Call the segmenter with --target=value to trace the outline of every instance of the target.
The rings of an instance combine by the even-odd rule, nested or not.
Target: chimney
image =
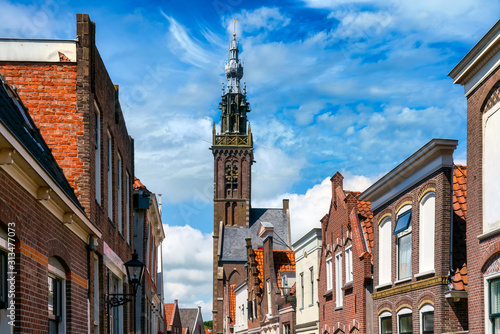
[[[283,199],[283,212],[286,213],[287,213],[287,212],[289,209],[289,199]]]

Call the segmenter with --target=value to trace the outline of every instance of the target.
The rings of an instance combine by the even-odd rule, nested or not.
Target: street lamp
[[[129,282],[132,288],[132,293],[127,294],[111,293],[113,294],[108,293],[106,296],[106,300],[107,308],[106,312],[107,318],[107,332],[110,333],[110,308],[117,307],[134,300],[134,333],[135,331],[135,299],[137,292],[138,287],[141,283],[143,274],[144,274],[145,264],[138,260],[138,255],[135,249],[132,255],[132,259],[124,264],[127,274]],[[108,276],[107,285],[108,283],[107,291],[109,291],[109,272]]]

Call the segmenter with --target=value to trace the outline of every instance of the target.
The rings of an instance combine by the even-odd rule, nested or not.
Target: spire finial
[[[235,26],[237,21],[235,18],[233,21],[233,37],[237,36],[236,35],[236,30]]]
[[[230,59],[226,62],[225,69],[226,76],[228,80],[228,93],[241,93],[240,80],[243,75],[243,67],[238,57],[239,50],[238,43],[236,36],[236,29],[235,27],[237,20],[233,20],[233,38],[230,47]]]

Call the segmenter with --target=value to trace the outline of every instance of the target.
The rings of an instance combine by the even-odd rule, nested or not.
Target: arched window
[[[412,313],[411,309],[407,308],[403,308],[397,313],[398,321],[398,333],[401,334],[412,334],[413,332]]]
[[[397,272],[399,280],[411,277],[412,273],[412,227],[411,220],[412,214],[411,209],[411,205],[405,205],[397,212],[396,225],[393,234],[397,235]]]
[[[380,334],[391,334],[392,332],[392,316],[391,312],[387,311],[385,311],[379,315],[379,329]]]
[[[496,228],[500,227],[500,212],[497,207],[500,200],[500,186],[497,173],[500,162],[500,145],[497,144],[500,142],[500,103],[495,103],[490,109],[485,111],[483,115],[483,200],[483,233]]]
[[[424,195],[419,204],[419,214],[420,218],[419,227],[419,272],[424,273],[434,271],[434,254],[435,232],[435,194],[432,190]]]
[[[420,326],[422,334],[434,333],[434,306],[430,304],[426,304],[421,307],[420,312],[421,326]]]
[[[379,226],[379,252],[378,256],[379,264],[379,285],[387,284],[392,282],[392,267],[391,250],[392,244],[391,227],[391,219],[388,217],[382,221]]]
[[[66,306],[66,297],[65,290],[66,272],[62,264],[54,257],[50,257],[48,263],[48,306],[49,328],[49,334],[65,333]]]

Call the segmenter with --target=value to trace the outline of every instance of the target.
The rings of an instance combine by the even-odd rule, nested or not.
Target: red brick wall
[[[467,99],[467,166],[468,174],[467,187],[468,191],[467,206],[467,258],[469,289],[468,296],[470,333],[485,333],[485,322],[490,320],[485,319],[485,304],[484,295],[485,287],[482,269],[496,254],[500,253],[500,238],[498,234],[482,240],[476,238],[483,233],[482,207],[483,203],[482,196],[483,191],[482,186],[483,182],[482,171],[483,150],[482,143],[482,125],[483,119],[481,109],[491,89],[500,79],[500,72],[497,68]]]
[[[344,194],[342,176],[337,173],[332,179],[332,197],[330,211],[327,217],[322,220],[322,247],[318,288],[320,323],[320,333],[326,331],[333,334],[338,328],[348,334],[354,327],[361,333],[367,333],[366,313],[367,304],[366,285],[371,286],[371,257],[360,257],[364,252],[360,253],[356,244],[355,236],[352,232],[352,227],[349,221],[349,216],[357,203],[357,199],[351,195],[346,198]],[[335,288],[336,277],[335,272],[335,253],[342,252],[343,303],[342,307],[336,308],[336,302],[337,298]],[[350,244],[352,246],[353,278],[352,285],[346,287],[345,250]],[[326,259],[332,257],[332,290],[327,292]]]
[[[379,240],[378,235],[378,224],[384,214],[391,213],[392,230],[396,221],[396,211],[405,201],[411,201],[412,205],[412,280],[397,284],[397,257],[396,236],[392,235],[392,288],[405,286],[430,277],[447,276],[450,269],[450,234],[451,212],[451,194],[452,170],[448,168],[443,168],[390,202],[374,211],[375,245],[373,252],[374,264],[374,285],[378,285],[379,268],[378,259]],[[463,331],[468,329],[467,316],[467,303],[463,300],[458,303],[445,299],[444,295],[448,291],[447,280],[444,284],[415,289],[411,291],[403,292],[387,297],[374,299],[374,322],[375,332],[379,332],[379,314],[385,309],[389,309],[392,313],[393,332],[397,332],[397,310],[404,304],[408,304],[412,311],[413,331],[417,333],[420,329],[420,321],[419,308],[426,299],[434,305],[434,329],[436,333],[447,332]],[[414,275],[419,273],[419,200],[421,195],[431,187],[435,188],[435,257],[434,262],[435,274],[418,279]],[[383,291],[391,288],[389,287],[373,291],[376,292]]]
[[[47,307],[48,303],[47,281],[48,273],[48,257],[55,257],[65,266],[67,278],[66,283],[66,327],[68,332],[87,333],[87,296],[88,272],[87,261],[88,251],[85,243],[53,216],[44,205],[27,192],[2,169],[0,169],[0,183],[3,189],[0,193],[0,226],[7,232],[7,224],[14,223],[16,234],[16,286],[16,322],[15,333],[47,333],[48,327]]]

